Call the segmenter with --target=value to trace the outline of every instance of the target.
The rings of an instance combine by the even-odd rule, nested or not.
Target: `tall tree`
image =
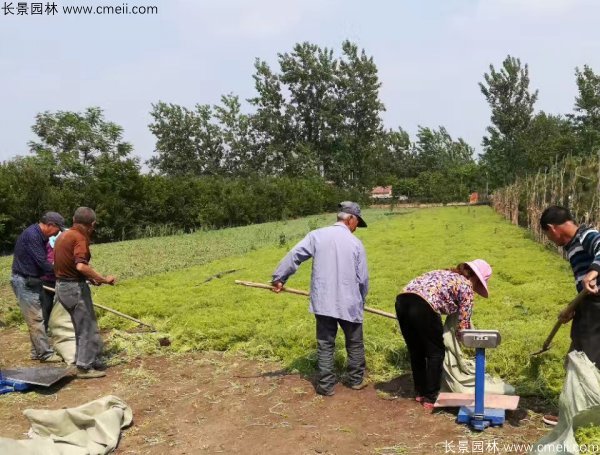
[[[537,90],[532,93],[529,89],[530,83],[528,65],[521,65],[520,60],[509,55],[503,62],[501,67],[498,71],[491,64],[489,73],[484,74],[485,82],[479,84],[481,90],[491,108],[491,119],[492,125],[487,128],[488,135],[483,138],[484,151],[482,158],[485,165],[490,169],[492,184],[496,186],[511,182],[520,173],[526,170],[527,160],[527,152],[524,146],[523,137],[529,126],[533,117],[534,105],[538,95]]]
[[[334,178],[332,168],[334,160],[335,149],[340,146],[337,132],[343,120],[342,114],[337,110],[336,85],[336,79],[338,71],[338,62],[333,55],[333,51],[327,48],[322,48],[314,44],[305,42],[296,44],[292,52],[279,54],[280,75],[279,79],[289,94],[287,101],[287,110],[296,144],[296,149],[300,143],[303,147],[301,149],[308,157],[317,157],[319,169],[326,178]]]
[[[123,128],[117,124],[105,120],[102,109],[95,107],[90,107],[81,113],[68,111],[44,112],[37,115],[35,123],[32,127],[33,132],[39,137],[39,141],[31,141],[29,145],[31,149],[44,164],[51,176],[57,178],[67,178],[73,181],[82,182],[93,173],[93,168],[99,158],[107,157],[113,160],[128,160],[133,149],[131,144],[123,141]]]
[[[567,156],[577,154],[578,148],[578,144],[577,137],[572,122],[568,119],[559,115],[555,115],[547,114],[543,111],[535,115],[523,137],[522,143],[527,151],[527,158],[526,169],[534,172],[541,168],[549,168],[555,163],[563,161]]]
[[[339,63],[339,76],[337,80],[337,92],[338,110],[343,116],[343,133],[345,149],[343,154],[349,158],[347,165],[349,169],[340,169],[344,173],[338,179],[348,179],[352,186],[367,186],[371,183],[371,175],[368,164],[375,151],[378,139],[382,133],[382,127],[381,112],[385,110],[383,103],[379,100],[379,90],[381,86],[378,76],[377,68],[372,57],[367,56],[364,49],[359,52],[358,46],[346,40],[342,45],[343,56]]]
[[[600,76],[594,73],[591,67],[585,65],[582,70],[576,67],[576,80],[578,88],[578,96],[576,97],[575,110],[576,114],[569,116],[574,122],[580,141],[580,147],[581,153],[585,155],[596,154],[600,152]]]
[[[223,173],[223,162],[225,155],[221,128],[213,121],[213,111],[210,106],[197,104],[193,110],[177,105],[160,102],[152,106],[151,115],[155,121],[149,125],[150,130],[157,138],[155,153],[158,154],[147,161],[151,168],[164,175],[177,176],[219,175]]]
[[[265,163],[262,156],[257,153],[254,137],[249,116],[241,112],[241,104],[238,97],[231,94],[221,96],[221,105],[214,106],[214,117],[219,122],[222,133],[224,152],[223,168],[226,175],[235,176],[245,176],[263,173]]]
[[[473,162],[474,149],[461,138],[455,141],[444,127],[440,126],[438,130],[433,129],[426,127],[419,126],[415,148],[416,155],[415,159],[417,172],[432,171],[439,171],[444,172],[449,169]]]
[[[414,159],[413,148],[410,139],[409,134],[400,127],[396,130],[392,130],[384,131],[379,137],[377,144],[368,164],[373,174],[374,184],[381,185],[395,185],[398,179],[410,177],[414,176]]]
[[[256,61],[255,85],[258,95],[249,100],[256,108],[256,113],[252,117],[252,123],[256,128],[257,144],[275,170],[286,175],[304,175],[317,172],[327,179],[343,186],[366,186],[372,177],[369,167],[370,155],[374,154],[382,131],[380,115],[384,105],[379,100],[379,83],[376,66],[371,58],[354,44],[347,41],[342,44],[342,57],[335,57],[333,50],[305,42],[296,44],[291,52],[278,55],[280,70],[277,74],[263,61]]]
[[[255,138],[257,161],[265,163],[265,171],[270,174],[277,175],[295,176],[315,173],[317,165],[314,153],[309,147],[303,147],[294,124],[292,108],[284,96],[281,81],[279,75],[273,72],[266,62],[257,59],[255,63],[255,72],[253,76],[257,96],[248,100],[255,108],[255,112],[250,118],[251,125]]]

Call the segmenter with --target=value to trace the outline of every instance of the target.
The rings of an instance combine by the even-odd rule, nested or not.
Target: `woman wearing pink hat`
[[[470,262],[462,263],[450,270],[437,270],[426,273],[412,280],[397,297],[395,306],[400,328],[409,352],[417,402],[421,402],[425,408],[432,409],[439,393],[445,353],[441,315],[458,314],[458,331],[471,328],[471,317],[475,292],[485,298],[489,296],[487,283],[492,273],[490,265],[482,259],[477,259]]]

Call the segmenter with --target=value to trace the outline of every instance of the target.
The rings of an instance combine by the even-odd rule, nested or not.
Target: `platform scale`
[[[464,347],[474,348],[476,352],[475,363],[475,394],[455,393],[440,393],[434,407],[460,407],[457,419],[457,423],[467,424],[475,430],[481,431],[490,426],[501,426],[505,421],[505,410],[514,410],[518,408],[519,397],[515,396],[492,394],[485,395],[485,349],[495,348],[499,345],[501,340],[500,333],[495,330],[461,330]]]

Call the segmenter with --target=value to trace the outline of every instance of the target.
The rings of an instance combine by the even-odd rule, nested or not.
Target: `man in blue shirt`
[[[348,383],[351,388],[359,390],[367,385],[363,380],[366,365],[363,340],[363,311],[368,288],[368,275],[366,255],[362,242],[353,235],[357,227],[366,227],[358,204],[348,201],[341,203],[336,224],[312,231],[290,251],[277,267],[272,280],[275,292],[280,292],[289,277],[296,272],[300,264],[313,257],[310,296],[310,312],[315,315],[317,328],[317,360],[319,376],[316,392],[327,397],[333,395],[335,382],[334,364],[335,341],[338,324],[344,332],[348,357]]]
[[[63,360],[51,349],[44,325],[44,321],[40,297],[42,292],[42,280],[39,278],[48,273],[53,273],[53,265],[48,262],[46,246],[48,239],[64,229],[64,218],[57,212],[47,212],[42,217],[39,223],[34,224],[25,229],[18,238],[15,246],[13,258],[11,284],[18,301],[20,309],[27,324],[32,345],[31,352],[31,358],[45,362],[59,362]]]

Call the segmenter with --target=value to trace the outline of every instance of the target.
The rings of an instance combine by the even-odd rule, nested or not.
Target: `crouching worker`
[[[459,264],[456,268],[448,270],[437,270],[426,273],[412,280],[397,297],[395,307],[401,331],[408,349],[417,401],[427,409],[432,409],[440,390],[445,352],[441,314],[447,315],[458,313],[457,335],[460,341],[460,330],[470,329],[472,312],[475,292],[485,298],[489,297],[487,283],[492,273],[490,265],[481,258],[473,261]]]
[[[312,231],[288,253],[274,272],[272,281],[275,292],[280,292],[287,280],[298,268],[301,263],[313,257],[310,296],[310,312],[315,315],[316,323],[318,380],[315,392],[327,396],[334,395],[335,380],[334,365],[335,342],[338,326],[344,331],[348,361],[348,384],[352,389],[359,390],[367,386],[363,379],[366,365],[363,338],[363,312],[365,299],[368,289],[368,274],[365,250],[361,241],[353,235],[357,227],[366,227],[358,204],[349,201],[341,203],[336,223],[331,226]]]
[[[100,360],[103,345],[98,328],[89,286],[86,280],[95,285],[107,284],[114,285],[116,277],[110,276],[104,277],[93,269],[89,264],[91,257],[89,246],[91,237],[96,225],[96,214],[91,208],[81,207],[75,211],[72,228],[62,234],[56,241],[55,248],[56,297],[70,315],[74,326],[76,339],[76,355],[77,377],[83,379],[103,377],[107,374],[101,370],[103,366]]]

